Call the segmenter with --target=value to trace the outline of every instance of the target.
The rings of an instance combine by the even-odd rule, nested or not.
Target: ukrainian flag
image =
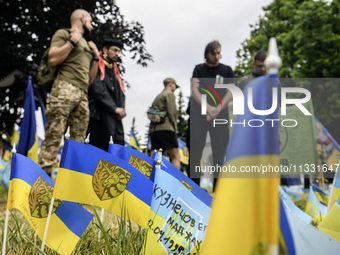
[[[340,170],[339,168],[335,175],[333,181],[333,187],[330,198],[328,206],[328,211],[330,211],[333,206],[340,197]]]
[[[187,146],[185,142],[178,138],[177,137],[178,144],[180,155],[180,162],[183,164],[188,165],[189,163],[189,152]]]
[[[20,137],[18,147],[18,153],[26,156],[32,160],[37,163],[38,161],[38,139],[36,131],[35,106],[34,95],[31,76],[29,76],[27,86],[25,99],[24,106],[24,116],[22,120],[21,126]]]
[[[17,153],[12,157],[12,167],[8,194],[7,209],[16,208],[22,212],[34,230],[37,231],[38,236],[43,239],[45,228],[54,186],[54,182],[38,165],[28,158]],[[55,200],[51,217],[49,228],[46,239],[46,245],[61,254],[71,254],[82,234],[85,230],[92,219],[93,215],[85,210],[78,204],[66,201]]]
[[[135,135],[135,134],[132,128],[131,127],[130,136],[129,146],[131,146],[133,148],[138,149],[136,150],[140,151],[140,147]]]
[[[311,185],[314,192],[319,201],[325,205],[328,206],[329,202],[329,199],[330,195],[328,191],[323,189],[312,183]]]
[[[245,103],[245,115],[238,115],[236,122],[241,123],[234,126],[233,131],[227,152],[225,166],[235,167],[235,173],[230,172],[224,176],[220,175],[218,180],[207,234],[203,249],[203,255],[208,254],[270,254],[278,251],[279,229],[279,196],[277,187],[279,179],[278,173],[267,175],[256,172],[256,168],[264,170],[265,165],[270,172],[269,166],[274,167],[279,166],[279,138],[278,134],[279,126],[278,122],[271,124],[264,119],[279,119],[277,107],[271,115],[256,115],[251,112]],[[272,95],[272,89],[278,88],[277,74],[256,78],[245,87],[244,97],[246,102],[248,95],[248,89],[252,88],[253,108],[260,110],[269,110],[273,104]],[[248,169],[254,172],[240,172]],[[261,121],[264,123],[261,127]]]
[[[146,255],[177,254],[198,254],[198,251],[201,249],[205,233],[206,233],[208,220],[211,210],[210,206],[203,202],[200,197],[195,196],[187,185],[180,181],[162,167],[162,169],[156,169],[155,174],[154,187],[152,195],[152,200],[150,216],[148,224],[148,229],[145,253]]]
[[[149,217],[153,184],[148,178],[139,171],[133,167],[127,162],[107,152],[88,144],[84,144],[71,140],[66,140],[64,146],[57,177],[53,197],[58,199],[94,205],[105,209],[120,216],[123,210],[126,209],[130,220],[138,224],[146,228]]]
[[[118,157],[124,160],[138,170],[148,178],[150,179],[150,178],[153,168],[156,164],[155,160],[143,153],[134,149],[117,144],[109,144],[109,147],[108,152],[113,155]]]
[[[328,214],[318,226],[319,229],[323,232],[334,238],[340,242],[340,197],[328,213]]]
[[[309,191],[309,194],[305,210],[305,212],[313,218],[313,223],[314,221],[317,225],[318,224],[326,217],[327,213],[327,207],[320,202],[314,192],[312,188],[312,186]]]

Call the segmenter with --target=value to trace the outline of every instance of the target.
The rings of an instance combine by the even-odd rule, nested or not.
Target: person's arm
[[[59,46],[52,46],[49,51],[49,59],[51,66],[55,66],[60,64],[63,63],[73,49],[74,47],[71,42],[68,42],[68,39],[63,45]],[[81,32],[76,28],[74,28],[70,34],[70,38],[69,38],[74,44],[78,43],[82,36]]]
[[[100,105],[101,108],[107,112],[113,115],[115,115],[118,120],[120,120],[127,115],[124,108],[120,107],[118,107],[116,103],[113,95],[109,92],[106,83],[105,85],[105,80],[101,82],[100,76],[100,72],[98,71],[96,76],[93,82],[89,88],[89,96],[94,99],[96,104]]]
[[[88,44],[89,48],[93,51],[93,59],[91,63],[89,74],[89,84],[90,86],[93,82],[97,74],[98,70],[98,61],[95,60],[99,60],[100,56],[99,52],[96,45],[91,41],[89,41]]]
[[[175,96],[173,93],[170,93],[166,95],[166,108],[168,116],[170,123],[172,123],[174,127],[176,133],[177,129],[177,123],[178,113],[176,105]]]
[[[208,113],[207,118],[208,121],[214,119],[216,119],[219,113],[228,106],[229,103],[232,99],[232,93],[229,91],[231,90],[225,89],[227,90],[225,95],[222,99],[222,104],[217,105],[217,107],[212,107],[212,108],[209,112],[207,108]],[[233,78],[232,79],[233,82],[234,80],[234,74],[231,68],[227,77]],[[235,83],[229,83],[229,85],[235,85]]]

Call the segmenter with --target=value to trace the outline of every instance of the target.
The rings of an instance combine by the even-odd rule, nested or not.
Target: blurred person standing
[[[253,69],[252,73],[243,77],[238,81],[237,85],[242,91],[244,88],[249,82],[258,77],[261,76],[265,75],[267,71],[266,68],[265,64],[265,60],[267,57],[267,53],[264,51],[260,50],[255,53],[253,57],[253,61],[252,63]]]
[[[166,78],[163,83],[164,87],[163,91],[156,97],[151,106],[155,106],[162,110],[167,110],[167,116],[163,123],[156,124],[152,122],[150,123],[149,134],[151,141],[151,147],[152,151],[161,149],[169,154],[172,163],[176,168],[180,169],[180,155],[178,146],[177,135],[177,125],[178,113],[174,94],[175,90],[179,87],[176,82],[173,78]]]
[[[92,24],[92,19],[89,13],[82,9],[77,9],[71,15],[70,19],[71,27],[70,32],[64,29],[60,29],[53,35],[49,52],[49,61],[52,66],[59,66],[57,77],[52,87],[50,95],[47,100],[46,114],[47,122],[47,127],[45,133],[45,139],[42,143],[39,159],[39,165],[50,175],[51,175],[62,137],[68,125],[70,129],[71,140],[72,139],[82,143],[84,140],[89,120],[89,113],[87,93],[89,84],[93,82],[98,69],[99,52],[95,44],[91,41],[87,41],[84,37],[85,34],[89,34],[93,29]]]
[[[234,83],[234,73],[231,67],[220,63],[221,55],[221,46],[219,42],[215,40],[207,44],[204,53],[205,62],[201,64],[196,65],[193,72],[191,83],[190,112],[190,167],[189,176],[199,185],[200,181],[199,177],[200,173],[197,173],[196,168],[199,167],[205,145],[207,133],[209,132],[211,140],[211,144],[214,166],[218,165],[222,165],[229,138],[229,125],[217,125],[213,128],[213,119],[229,119],[228,104],[232,100],[232,95],[230,91],[226,89],[217,89],[218,94],[222,99],[220,103],[214,106],[213,98],[207,97],[206,108],[206,115],[202,114],[202,95],[205,90],[213,88],[215,84],[221,84]],[[215,186],[218,172],[214,172],[214,188]]]
[[[88,98],[89,96],[90,121],[87,133],[90,133],[90,144],[107,151],[111,135],[115,144],[124,145],[124,132],[122,120],[126,115],[125,108],[125,101],[124,86],[116,63],[119,57],[119,54],[123,46],[121,42],[114,40],[105,40],[102,45],[102,49],[100,53],[99,69],[96,77],[89,89]]]

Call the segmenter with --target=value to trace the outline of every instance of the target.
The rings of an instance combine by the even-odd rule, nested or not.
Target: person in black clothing
[[[205,144],[207,132],[210,133],[214,167],[217,165],[222,166],[223,161],[229,137],[229,125],[217,125],[213,128],[213,119],[224,119],[228,120],[229,116],[228,111],[228,104],[232,98],[231,92],[226,89],[215,89],[215,84],[235,84],[234,78],[235,78],[233,70],[228,66],[220,63],[221,53],[221,44],[217,41],[212,41],[206,46],[204,54],[205,59],[205,63],[196,65],[194,69],[191,83],[192,93],[190,100],[190,177],[199,185],[199,175],[195,169],[199,166]],[[206,97],[206,113],[202,113],[202,94],[206,94],[209,90],[215,99],[208,95]],[[214,184],[216,184],[217,173],[214,176]],[[213,92],[216,91],[220,98]]]
[[[124,145],[124,132],[122,120],[126,115],[125,108],[125,99],[124,88],[116,62],[123,45],[119,42],[114,40],[105,40],[102,47],[100,54],[101,55],[98,66],[99,66],[97,75],[94,81],[89,88],[88,97],[89,97],[90,121],[87,133],[90,133],[90,144],[107,151],[111,135],[114,143]]]

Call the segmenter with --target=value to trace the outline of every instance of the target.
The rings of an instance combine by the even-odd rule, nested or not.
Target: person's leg
[[[47,120],[47,127],[45,131],[45,138],[42,143],[38,162],[40,166],[46,173],[51,174],[55,165],[54,165],[60,145],[62,136],[65,131],[66,127],[67,119],[72,109],[72,105],[68,104],[67,96],[69,92],[68,89],[69,85],[61,80],[58,85],[58,93],[55,97],[55,87],[52,88],[51,94],[47,100],[46,116]]]
[[[207,131],[207,127],[206,116],[200,116],[194,115],[190,117],[190,139],[189,162],[189,170],[188,175],[196,184],[200,185],[200,173],[196,172],[196,167],[200,167],[202,155],[206,141]]]
[[[71,94],[70,92],[70,100],[76,102],[77,102],[73,110],[70,114],[68,121],[68,125],[70,125],[70,131],[71,139],[82,143],[84,142],[85,137],[88,126],[89,120],[89,114],[88,101],[87,94],[82,90],[78,88],[76,88],[76,90]]]
[[[215,167],[217,165],[222,166],[224,157],[225,157],[227,147],[229,139],[229,129],[228,125],[218,125],[214,128],[211,127],[209,130],[210,132],[211,141],[211,145],[213,158],[213,163]],[[213,190],[215,190],[217,180],[218,176],[218,172],[214,172],[214,185]]]
[[[169,155],[171,159],[171,163],[177,168],[180,169],[180,156],[179,149],[177,148],[170,148],[172,149],[167,149],[167,151],[166,151]]]

